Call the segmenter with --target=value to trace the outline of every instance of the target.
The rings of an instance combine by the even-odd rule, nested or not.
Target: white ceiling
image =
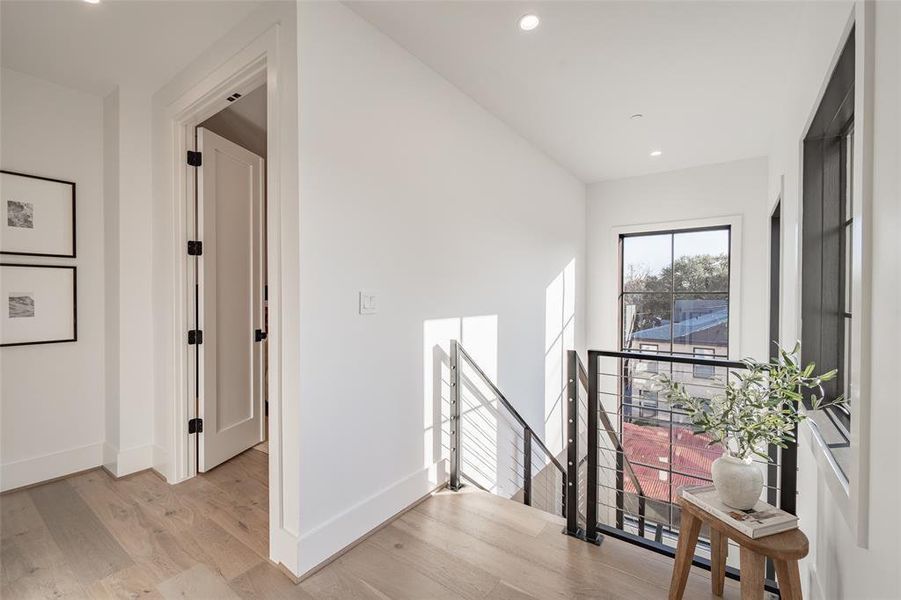
[[[352,9],[502,120],[582,180],[588,182],[765,155],[780,106],[779,87],[785,83],[785,65],[794,50],[794,34],[804,2],[644,2],[402,2],[364,1],[348,3]],[[516,25],[519,17],[532,11],[540,16],[542,25],[532,32],[521,32]],[[648,157],[655,148],[663,151],[661,158]],[[630,120],[632,113],[644,113],[644,119]]]
[[[538,2],[372,1],[350,2],[349,6],[585,182],[720,162],[765,154],[780,105],[780,90],[793,49],[794,33],[804,2],[730,2],[711,0],[696,2]],[[103,0],[98,6],[79,1],[1,0],[0,35],[3,66],[102,96],[122,82],[138,81],[155,91],[260,4],[252,0]],[[543,21],[536,31],[521,33],[515,22],[526,12],[536,12]],[[649,158],[652,149],[663,150],[663,157]],[[631,113],[644,113],[644,119],[630,120]]]
[[[118,83],[137,81],[155,91],[258,6],[256,1],[232,0],[149,0],[104,0],[95,6],[81,1],[3,0],[0,4],[0,34],[3,66],[97,95],[107,95]]]

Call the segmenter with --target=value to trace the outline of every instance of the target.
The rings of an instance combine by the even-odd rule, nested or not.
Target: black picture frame
[[[77,247],[76,238],[77,231],[76,196],[76,182],[31,174],[3,169],[0,169],[0,174],[4,174],[62,184],[71,186],[71,209],[72,219],[71,218],[72,239],[71,254],[40,253],[5,251],[0,248],[0,254],[4,255],[19,256],[31,256],[61,258],[76,258]]]
[[[11,347],[59,343],[78,342],[77,299],[77,267],[74,265],[48,265],[0,262],[0,269],[7,267],[39,268],[54,269],[67,269],[72,271],[72,297],[73,325],[71,338],[25,342],[0,343],[0,347]]]

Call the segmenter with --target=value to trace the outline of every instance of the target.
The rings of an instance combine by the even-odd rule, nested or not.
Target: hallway
[[[265,454],[251,449],[207,474],[171,487],[150,471],[116,481],[99,469],[1,497],[2,516],[2,596],[21,598],[240,598],[393,599],[460,598],[479,599],[666,598],[672,560],[609,538],[598,548],[561,535],[562,520],[543,512],[468,488],[459,494],[440,492],[415,507],[297,586],[263,557],[267,556],[267,475]],[[687,595],[692,598],[710,598],[708,575],[696,570],[689,580]],[[737,585],[728,581],[726,598],[738,598]]]

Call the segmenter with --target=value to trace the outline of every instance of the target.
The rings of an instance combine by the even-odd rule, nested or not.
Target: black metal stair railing
[[[746,368],[741,362],[687,355],[624,351],[589,351],[587,370],[575,350],[567,353],[564,424],[561,452],[556,456],[542,439],[460,344],[452,341],[448,359],[449,381],[450,489],[459,490],[464,480],[482,489],[564,517],[564,533],[597,544],[607,535],[673,557],[678,539],[680,516],[676,496],[681,486],[711,483],[710,466],[722,452],[691,426],[684,413],[657,396],[661,388],[658,379],[663,372],[700,397],[712,397],[721,392],[732,371]],[[767,502],[794,513],[796,486],[796,448],[770,449],[771,462],[763,464]],[[702,535],[693,563],[709,570],[709,544]],[[767,590],[778,590],[769,564]],[[727,565],[727,577],[738,578],[737,565]]]
[[[710,466],[722,451],[691,426],[683,412],[671,406],[665,398],[657,398],[661,388],[659,376],[663,373],[680,382],[697,397],[712,397],[721,392],[732,371],[746,368],[742,362],[680,354],[589,350],[587,370],[574,350],[569,352],[567,370],[567,450],[568,508],[566,533],[597,543],[605,534],[669,556],[674,555],[679,532],[679,509],[675,500],[680,488],[689,485],[705,485],[711,482]],[[796,448],[769,449],[771,461],[760,465],[765,474],[766,500],[784,510],[794,513],[796,490]],[[703,568],[709,568],[709,545],[702,539],[693,563]],[[778,590],[769,565],[767,588],[772,591]],[[738,570],[731,565],[727,570],[728,577],[737,578]],[[587,402],[581,402],[583,388],[587,390]],[[588,429],[582,436],[580,428]]]
[[[537,433],[511,404],[489,377],[457,341],[451,341],[449,357],[450,384],[450,488],[457,491],[461,488],[464,480],[477,487],[560,516],[565,516],[567,487],[566,470]]]

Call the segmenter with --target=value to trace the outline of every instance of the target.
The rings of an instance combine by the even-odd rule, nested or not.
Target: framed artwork
[[[71,182],[7,171],[0,169],[0,225],[2,232],[0,239],[0,253],[7,254],[74,258],[76,254],[75,183]]]
[[[76,266],[33,265],[0,263],[0,325],[0,347],[67,342],[77,341]]]

